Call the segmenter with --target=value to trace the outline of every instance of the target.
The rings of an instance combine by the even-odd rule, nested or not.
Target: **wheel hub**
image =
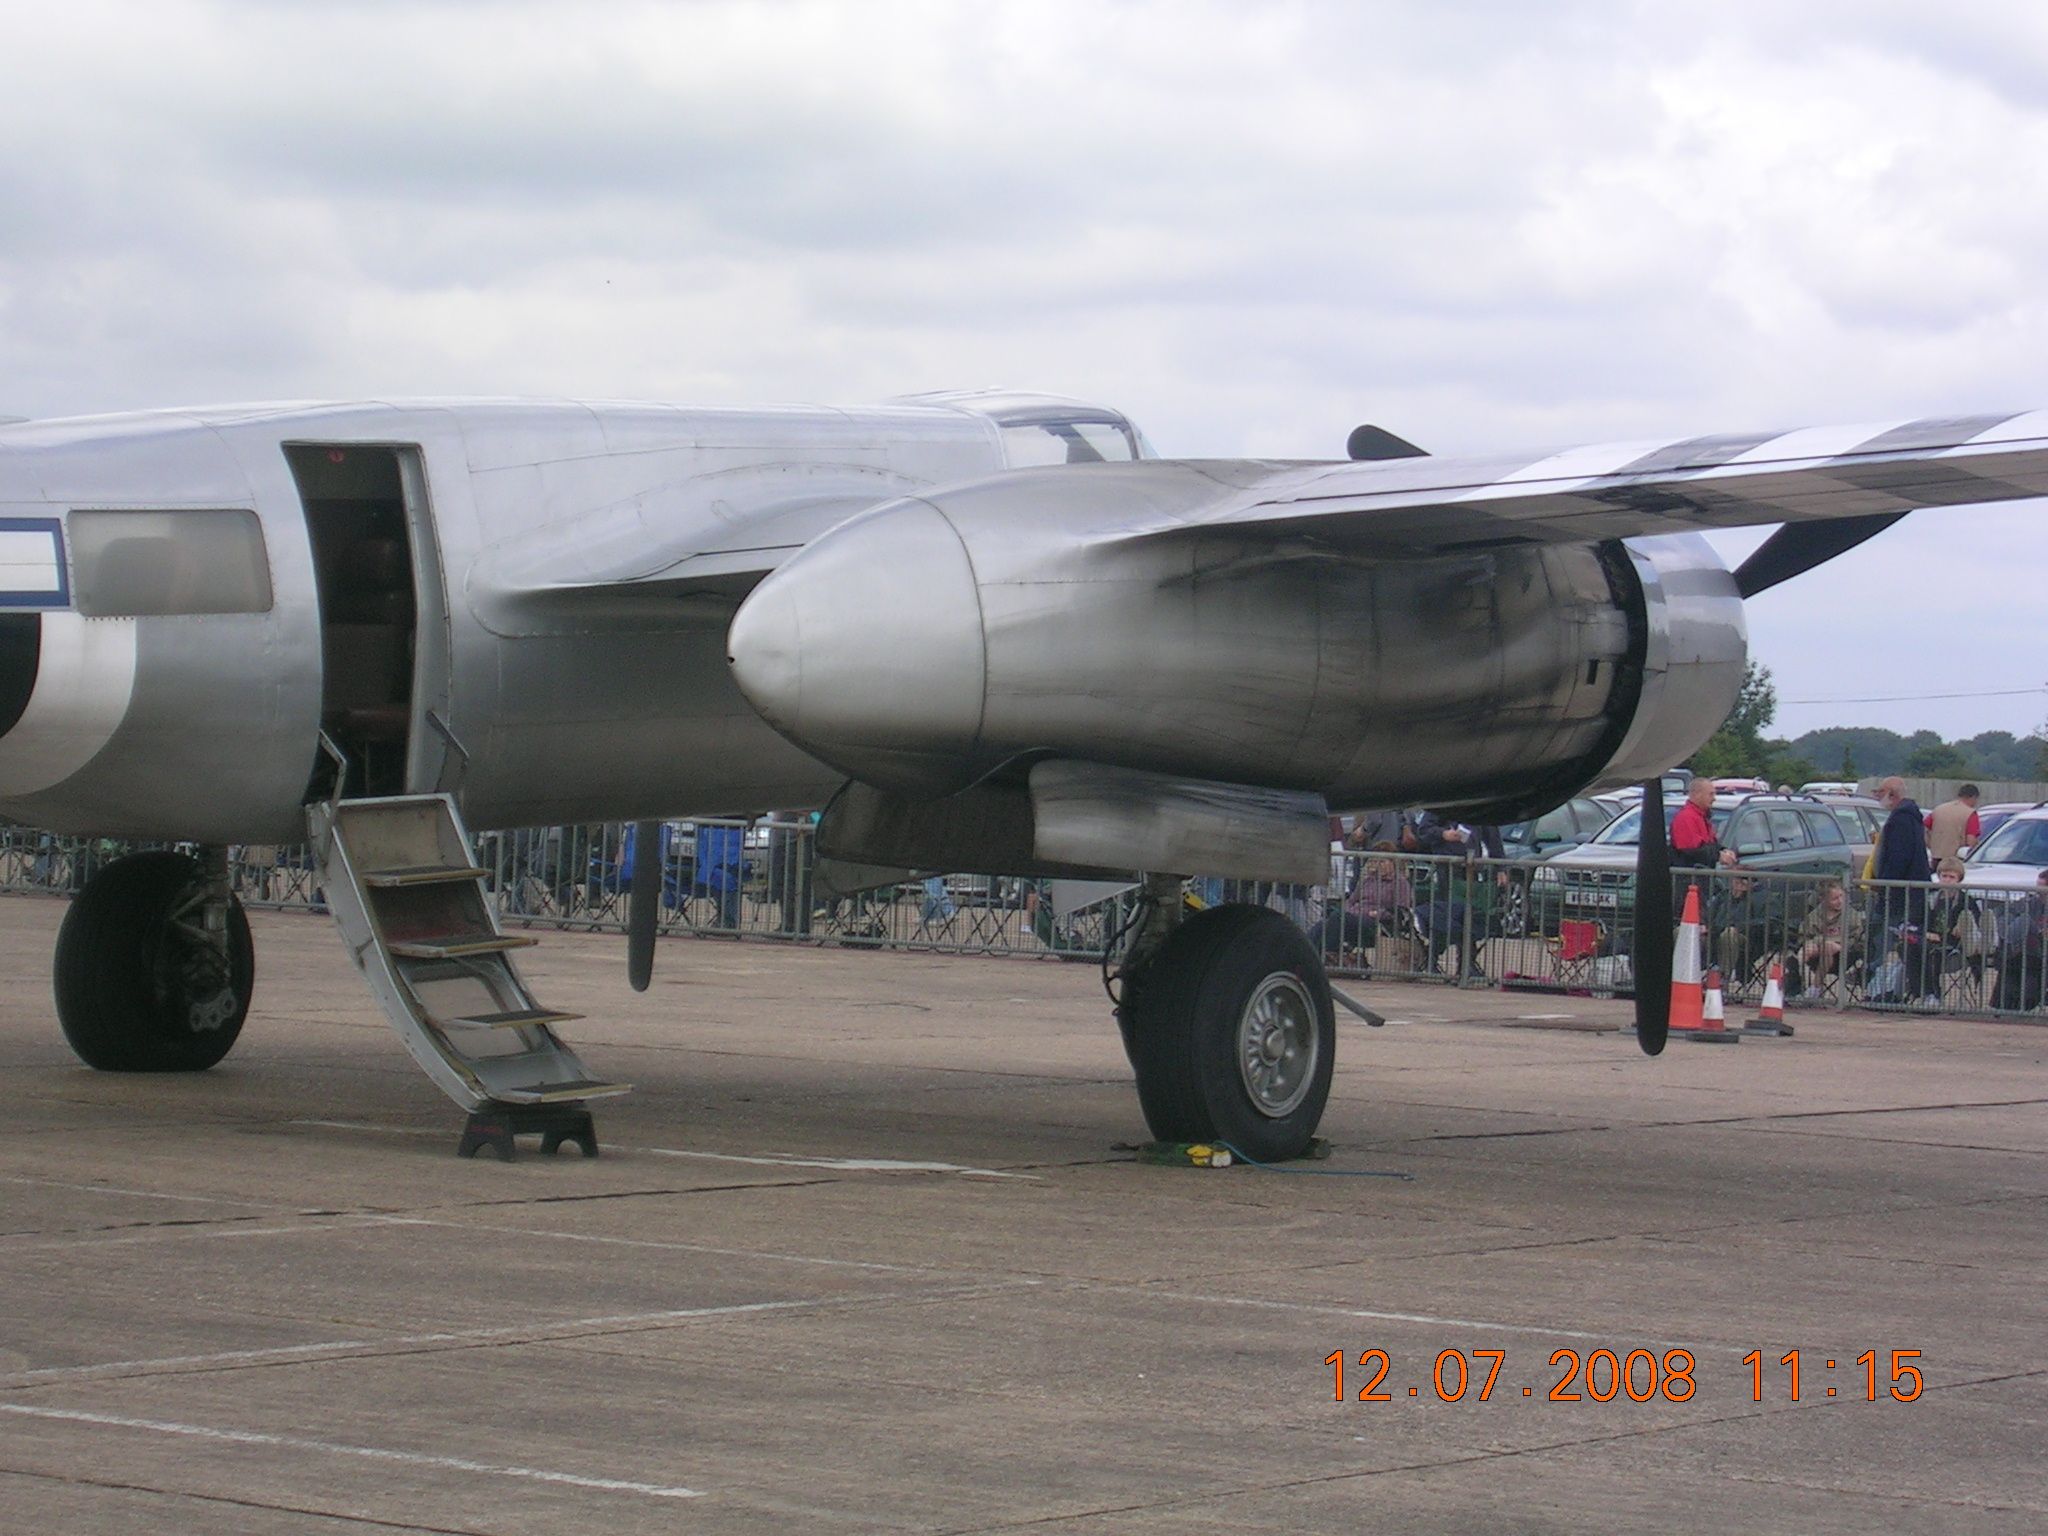
[[[208,996],[193,1001],[188,1008],[188,1021],[192,1031],[203,1032],[223,1028],[233,1020],[240,1002],[231,987],[224,987]]]
[[[1254,991],[1239,1019],[1237,1056],[1242,1082],[1252,1106],[1264,1117],[1284,1118],[1304,1101],[1313,1082],[1318,1048],[1315,1005],[1306,987],[1293,972],[1281,971],[1269,975]]]

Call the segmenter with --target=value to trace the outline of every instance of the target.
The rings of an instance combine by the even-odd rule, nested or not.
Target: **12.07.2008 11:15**
[[[1683,1349],[1668,1350],[1661,1357],[1646,1349],[1633,1349],[1624,1357],[1604,1347],[1582,1357],[1576,1349],[1558,1349],[1550,1355],[1549,1365],[1559,1373],[1544,1395],[1544,1401],[1611,1401],[1623,1397],[1643,1403],[1661,1397],[1670,1402],[1687,1402],[1695,1393],[1695,1356]],[[1491,1399],[1508,1354],[1505,1350],[1445,1350],[1436,1355],[1428,1387],[1438,1401],[1457,1402],[1472,1394],[1482,1403]],[[1381,1390],[1393,1366],[1389,1353],[1379,1348],[1360,1352],[1356,1363],[1370,1374],[1355,1396],[1360,1402],[1392,1402],[1395,1394]],[[1333,1401],[1346,1401],[1344,1376],[1347,1360],[1345,1351],[1332,1351],[1323,1362],[1333,1370]],[[1422,1398],[1425,1389],[1411,1385],[1404,1390],[1407,1397]],[[1523,1385],[1519,1397],[1535,1398],[1536,1388]]]

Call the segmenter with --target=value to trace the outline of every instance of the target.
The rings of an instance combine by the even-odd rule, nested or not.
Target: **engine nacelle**
[[[1595,546],[1515,545],[1447,557],[1366,562],[1306,543],[1278,546],[1226,526],[1130,535],[1134,520],[1184,516],[1217,486],[1182,466],[1006,476],[878,508],[823,536],[761,585],[735,617],[728,644],[741,689],[784,735],[854,777],[898,794],[935,798],[1039,757],[1079,758],[1161,773],[1322,793],[1333,806],[1432,804],[1494,818],[1546,807],[1587,784],[1640,778],[1682,760],[1717,728],[1736,698],[1746,654],[1742,607],[1731,576],[1697,535],[1669,536]]]

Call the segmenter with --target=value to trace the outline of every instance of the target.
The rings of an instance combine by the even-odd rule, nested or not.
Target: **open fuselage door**
[[[392,795],[433,788],[427,763],[438,759],[435,743],[422,739],[422,718],[446,689],[446,603],[418,448],[315,443],[284,448],[303,504],[313,556],[321,617],[322,663],[322,729],[347,760],[346,783],[332,783],[333,765],[324,759],[316,765],[309,800],[339,792],[347,797]]]

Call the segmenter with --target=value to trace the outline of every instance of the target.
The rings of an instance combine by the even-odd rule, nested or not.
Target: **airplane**
[[[193,845],[131,854],[96,873],[67,912],[53,962],[58,1022],[82,1060],[102,1070],[205,1070],[228,1053],[249,1009],[255,956],[227,871],[228,844],[311,842],[348,949],[415,1059],[482,1130],[588,1139],[588,1102],[622,1088],[591,1077],[516,970],[469,851],[472,830],[821,806],[819,881],[840,890],[923,871],[1141,880],[1145,898],[1116,958],[1116,1013],[1152,1134],[1286,1159],[1310,1146],[1329,1094],[1335,1047],[1333,994],[1316,949],[1278,912],[1239,903],[1187,915],[1178,894],[1185,875],[1322,883],[1328,811],[1427,804],[1469,822],[1529,817],[1586,788],[1644,782],[1643,924],[1669,923],[1658,778],[1720,726],[1747,661],[1742,600],[1855,546],[1914,509],[2048,495],[2048,411],[1441,458],[1366,426],[1333,461],[1164,460],[1121,411],[1057,396],[968,390],[845,410],[477,399],[205,407],[0,425],[0,817],[53,831]],[[652,962],[657,836],[639,837],[628,957],[639,986]],[[1656,944],[1637,959],[1640,1043],[1662,1048]],[[1783,525],[1734,572],[1715,556],[1701,530]]]

